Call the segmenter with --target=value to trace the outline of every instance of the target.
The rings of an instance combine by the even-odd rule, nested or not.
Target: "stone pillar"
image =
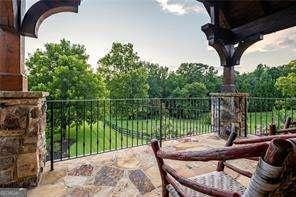
[[[231,125],[234,124],[237,130],[239,136],[245,136],[247,131],[246,132],[247,126],[246,127],[247,121],[246,117],[247,113],[247,98],[248,94],[244,93],[212,93],[211,96],[212,126],[213,131],[217,133],[221,137],[227,139],[231,131]]]
[[[37,186],[44,166],[46,150],[45,147],[45,137],[46,115],[46,100],[47,93],[39,92],[29,92],[7,91],[0,91],[0,187],[28,187]]]

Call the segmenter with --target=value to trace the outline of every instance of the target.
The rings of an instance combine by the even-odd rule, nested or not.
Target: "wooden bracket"
[[[31,7],[26,13],[23,20],[21,30],[21,34],[25,36],[33,37],[37,38],[38,36],[38,30],[41,24],[45,19],[54,14],[62,12],[73,12],[77,13],[78,11],[78,6],[80,5],[81,1],[82,0],[50,0],[52,1],[44,0],[40,0]]]

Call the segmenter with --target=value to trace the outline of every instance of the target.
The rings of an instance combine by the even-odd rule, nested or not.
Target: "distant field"
[[[162,133],[167,139],[176,136],[184,136],[188,134],[199,134],[211,132],[210,114],[203,114],[197,119],[180,119],[165,117],[162,120],[158,119],[121,120],[113,117],[110,122],[118,128],[127,129],[134,132],[140,132],[139,137],[118,133],[108,125],[108,123],[101,121],[96,122],[91,125],[87,123],[81,125],[76,128],[75,126],[67,129],[66,134],[66,138],[69,138],[69,150],[67,144],[63,146],[71,157],[87,154],[91,154],[103,152],[146,144],[151,138],[155,137],[155,133],[159,133],[161,123],[163,128]],[[276,124],[278,128],[282,126],[285,118],[278,112],[254,112],[252,113],[248,113],[247,120],[247,127],[248,133],[257,133],[266,131],[269,125],[272,121]],[[60,141],[61,137],[60,132],[54,135],[55,142],[54,146],[56,150],[60,150]],[[145,134],[149,138],[142,138]]]

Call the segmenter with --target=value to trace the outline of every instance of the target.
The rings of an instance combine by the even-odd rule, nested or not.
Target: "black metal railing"
[[[250,97],[247,101],[248,105],[247,120],[247,130],[248,134],[264,135],[268,134],[269,124],[275,124],[277,129],[283,128],[285,122],[288,117],[292,118],[294,120],[296,116],[296,98],[262,98]]]
[[[209,98],[191,98],[189,99],[117,99],[95,100],[51,100],[47,101],[48,108],[47,115],[47,127],[46,134],[49,153],[47,159],[53,161],[64,160],[88,155],[95,154],[147,144],[152,138],[156,138],[161,141],[196,134],[207,133],[211,131],[210,112],[211,107]]]
[[[213,128],[211,124],[211,98],[176,98],[162,99],[156,98],[154,99],[116,99],[94,100],[51,100],[47,101],[47,125],[46,134],[48,155],[46,159],[51,160],[53,169],[53,162],[116,150],[148,144],[152,138],[157,138],[161,142],[165,140],[174,139],[190,135],[194,135],[208,133],[212,132]],[[290,117],[295,120],[296,99],[262,98],[255,98],[249,97],[247,100],[247,108],[246,125],[248,134],[258,134],[260,135],[268,133],[268,127],[270,123],[276,124],[277,128],[282,128],[286,119]],[[220,114],[220,110],[214,110],[216,113]],[[217,106],[220,109],[220,105]]]

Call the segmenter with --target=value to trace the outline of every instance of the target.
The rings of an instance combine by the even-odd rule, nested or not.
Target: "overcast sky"
[[[113,41],[126,42],[131,42],[141,58],[144,60],[160,64],[174,70],[183,62],[200,62],[214,66],[221,70],[217,53],[207,45],[207,41],[204,34],[201,30],[201,26],[209,22],[209,17],[201,4],[195,0],[83,0],[80,7],[78,14],[70,13],[60,13],[47,18],[40,27],[38,39],[30,38],[26,38],[26,57],[29,53],[33,53],[37,48],[43,48],[44,44],[50,42],[58,42],[62,37],[74,43],[84,44],[90,57],[89,62],[95,69],[97,60],[104,56],[110,49]],[[253,70],[258,64],[262,63],[271,66],[282,65],[296,58],[296,27],[265,36],[263,41],[261,41],[249,48],[243,56],[240,65],[236,67],[236,71],[245,72]],[[27,0],[27,7],[29,7],[37,0]]]

